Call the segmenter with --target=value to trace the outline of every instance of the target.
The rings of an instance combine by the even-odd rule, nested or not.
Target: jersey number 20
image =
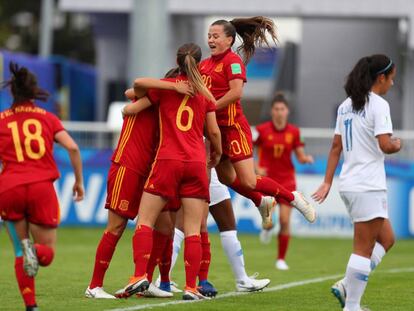
[[[23,122],[22,127],[22,131],[25,137],[24,140],[24,146],[25,152],[28,158],[36,160],[42,158],[46,151],[44,138],[41,136],[42,132],[42,125],[38,120],[34,119],[28,119]],[[11,129],[12,136],[16,154],[17,160],[19,162],[23,162],[24,160],[23,150],[21,140],[20,141],[19,129],[17,121],[14,121],[7,124],[7,127]],[[39,150],[35,152],[32,148],[31,143],[33,141],[38,141]],[[30,126],[34,126],[34,131],[30,131]]]
[[[176,125],[179,130],[183,132],[185,132],[191,129],[194,116],[194,112],[190,107],[186,105],[188,101],[189,97],[187,94],[182,101],[177,112],[176,121]],[[189,113],[188,114],[187,124],[183,124],[182,119],[183,113],[185,112]]]

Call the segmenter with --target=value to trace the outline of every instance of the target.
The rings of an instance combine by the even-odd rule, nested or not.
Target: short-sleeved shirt
[[[229,82],[235,79],[240,79],[246,82],[246,68],[240,56],[229,49],[227,51],[219,55],[212,56],[202,61],[199,66],[205,84],[212,93],[215,99],[217,100],[224,96],[230,89]],[[243,115],[242,106],[241,108],[240,100],[238,100],[224,108],[216,111],[217,121],[219,126],[233,126],[239,117]]]
[[[203,138],[203,132],[206,114],[215,111],[215,104],[210,101],[200,94],[191,97],[180,94],[174,91],[155,89],[150,89],[147,95],[151,102],[159,108],[159,125],[160,131],[159,148],[156,155],[157,159],[175,160],[206,163],[206,153]],[[187,77],[182,75],[177,77],[163,80],[172,82],[181,81],[187,81]]]
[[[393,134],[393,129],[389,105],[387,101],[375,93],[371,92],[368,101],[360,112],[355,112],[352,107],[352,101],[349,97],[338,107],[335,135],[341,135],[344,163],[340,174],[339,183],[339,190],[345,192],[360,192],[386,190],[386,177],[384,165],[384,155],[379,146],[377,136],[383,134]]]
[[[150,170],[151,164],[154,159],[159,138],[158,115],[158,110],[154,105],[137,114],[132,116],[125,116],[119,140],[112,157],[112,161],[128,168],[136,172],[142,176],[147,176]]]
[[[64,130],[62,123],[56,116],[37,106],[32,102],[28,101],[10,109],[0,112],[0,158],[3,168],[0,174],[0,193],[20,185],[33,183],[48,180],[53,181],[59,177],[59,173],[53,155],[53,147],[55,134]]]
[[[267,171],[267,176],[275,180],[284,185],[295,186],[295,171],[292,159],[292,151],[305,145],[301,139],[299,128],[291,124],[287,124],[284,129],[278,130],[271,121],[256,126],[257,135],[257,139],[255,139],[255,144],[258,148],[259,166],[265,168]]]

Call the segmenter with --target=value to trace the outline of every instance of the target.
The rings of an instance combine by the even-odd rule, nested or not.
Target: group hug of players
[[[314,160],[304,152],[298,128],[286,123],[288,111],[286,100],[279,95],[272,105],[272,121],[258,126],[255,141],[259,150],[259,163],[255,170],[253,158],[253,141],[250,127],[243,113],[240,102],[246,77],[245,66],[253,55],[256,45],[267,43],[266,34],[276,40],[274,22],[264,17],[217,20],[209,27],[208,40],[211,56],[203,60],[200,47],[192,43],[183,44],[177,51],[177,68],[170,70],[164,79],[138,78],[124,94],[132,101],[123,108],[123,126],[108,175],[107,196],[108,224],[97,248],[92,278],[85,295],[90,298],[126,298],[136,294],[157,297],[172,297],[172,291],[180,291],[170,278],[170,273],[184,239],[185,284],[182,298],[185,300],[209,299],[218,293],[208,279],[211,254],[206,222],[208,213],[212,214],[219,228],[222,245],[233,270],[238,291],[252,292],[264,289],[271,281],[247,276],[244,265],[243,253],[237,234],[234,215],[227,186],[253,201],[261,215],[263,229],[272,229],[272,211],[278,201],[281,207],[281,227],[277,268],[288,269],[284,258],[289,237],[288,221],[290,207],[294,207],[310,222],[315,222],[316,216],[314,208],[295,188],[294,169],[290,158],[293,151],[301,163],[309,163]],[[34,279],[39,266],[48,266],[53,260],[59,212],[53,181],[58,178],[58,172],[51,152],[55,140],[68,150],[75,173],[74,200],[81,200],[84,195],[80,154],[77,146],[55,116],[36,106],[32,100],[45,100],[48,94],[38,87],[35,76],[26,69],[10,64],[11,78],[9,83],[14,100],[12,107],[0,114],[0,151],[3,169],[0,179],[0,211],[14,246],[16,276],[27,310],[37,310]],[[118,242],[126,227],[128,220],[138,218],[132,241],[134,270],[126,286],[112,295],[103,290],[103,281]],[[242,40],[242,58],[231,50],[238,34]],[[156,266],[160,273],[159,281],[152,281]],[[319,193],[314,197],[321,201],[328,193]],[[281,175],[281,184],[269,176]]]

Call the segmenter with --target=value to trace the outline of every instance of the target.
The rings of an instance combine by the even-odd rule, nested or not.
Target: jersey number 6
[[[31,159],[37,160],[43,157],[46,151],[45,146],[45,139],[41,136],[42,132],[42,125],[38,120],[34,119],[28,119],[23,122],[22,129],[23,133],[25,137],[24,142],[24,146],[27,157]],[[14,121],[7,124],[7,127],[11,129],[13,141],[18,162],[24,162],[24,157],[19,132],[17,121]],[[37,152],[32,149],[31,141],[38,141],[39,150]],[[34,126],[35,130],[34,132],[30,132],[30,125]]]
[[[192,107],[186,106],[186,105],[188,101],[189,97],[187,94],[182,101],[177,112],[176,121],[176,125],[179,130],[185,132],[191,129],[194,116],[194,111],[190,108]],[[187,124],[183,124],[183,122],[182,117],[185,110],[188,114]]]

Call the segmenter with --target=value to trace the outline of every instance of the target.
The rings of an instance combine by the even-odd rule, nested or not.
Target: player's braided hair
[[[349,74],[344,87],[347,95],[351,98],[353,110],[357,112],[361,111],[364,107],[369,98],[368,96],[371,89],[378,77],[382,74],[388,76],[394,69],[395,65],[390,58],[385,55],[379,54],[361,58]]]
[[[211,25],[222,25],[226,36],[231,36],[233,39],[231,45],[233,45],[238,34],[241,39],[243,44],[237,49],[238,54],[242,53],[243,60],[246,65],[249,62],[255,51],[256,46],[270,45],[265,33],[268,33],[273,41],[277,43],[276,27],[273,21],[267,17],[259,16],[247,18],[236,18],[230,21],[224,20],[217,20]]]
[[[201,60],[202,55],[201,48],[197,44],[191,43],[186,43],[179,48],[177,52],[177,63],[179,67],[180,72],[187,75],[189,82],[193,88],[197,92],[195,93],[200,93],[207,98],[213,101],[215,101],[213,96],[204,83],[202,77],[198,68],[198,65]]]
[[[37,84],[37,80],[36,76],[25,67],[21,67],[16,63],[10,61],[9,67],[11,78],[3,84],[3,88],[10,87],[11,92],[14,100],[13,105],[19,105],[20,103],[35,99],[36,100],[47,101],[49,94],[48,92],[40,88]]]

